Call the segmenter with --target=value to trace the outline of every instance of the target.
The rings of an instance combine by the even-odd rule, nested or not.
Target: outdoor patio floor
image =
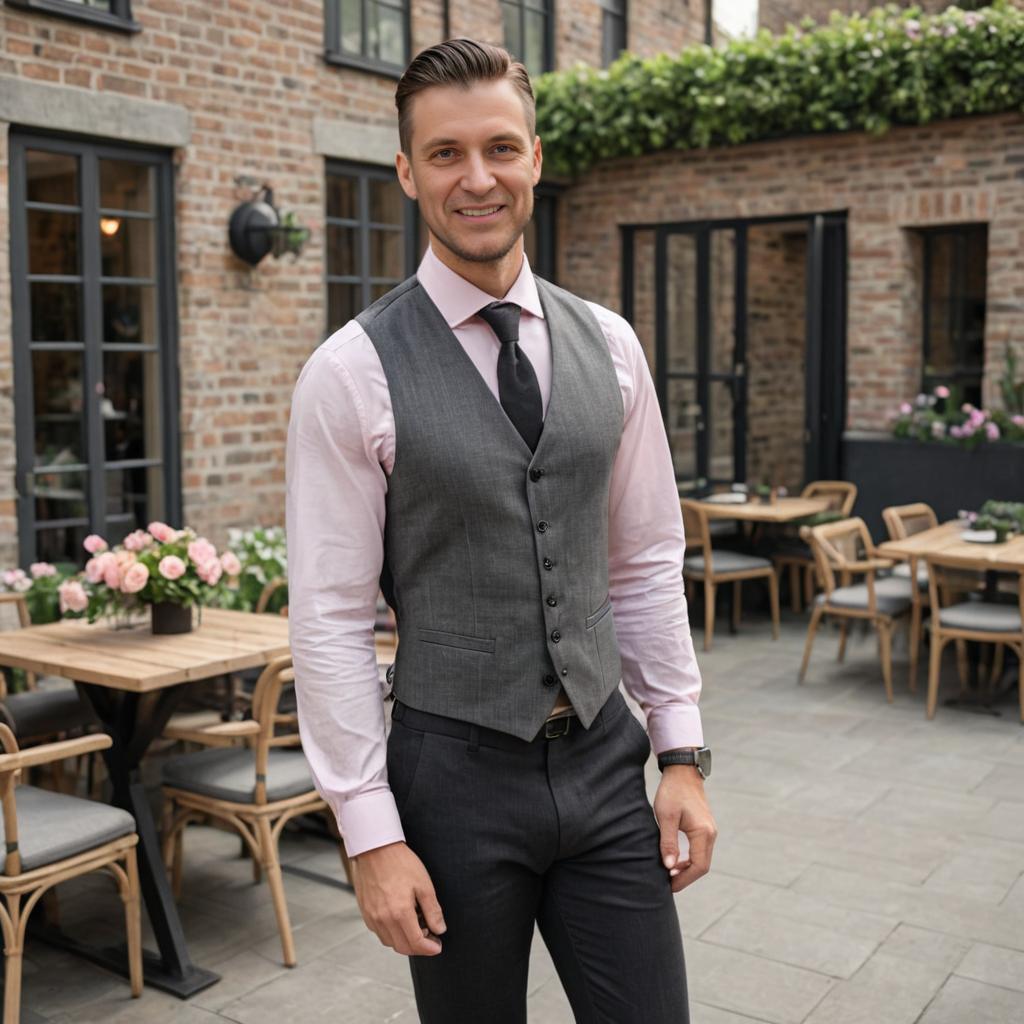
[[[805,620],[788,614],[780,641],[772,644],[767,622],[751,616],[734,637],[721,627],[712,654],[698,654],[704,677],[703,711],[707,741],[715,750],[715,767],[708,789],[721,830],[711,874],[676,897],[685,939],[693,1024],[855,1024],[1007,1024],[1024,1020],[1024,731],[1018,719],[1016,691],[1002,699],[998,718],[940,707],[934,722],[924,719],[924,670],[917,694],[907,692],[905,644],[898,642],[894,706],[885,701],[873,636],[852,635],[845,664],[836,664],[836,634],[821,631],[804,687],[795,682],[805,634]],[[26,951],[23,995],[24,1021],[170,1024],[413,1023],[417,1021],[407,963],[366,931],[352,895],[294,876],[284,876],[300,965],[284,969],[268,890],[253,884],[236,836],[196,826],[186,833],[182,917],[194,962],[221,973],[222,981],[184,1003],[151,988],[132,1001],[125,980],[30,939]],[[81,938],[123,938],[120,904],[109,881],[96,875],[61,887],[61,924]],[[530,1024],[566,1024],[574,1020],[538,934],[529,975]],[[330,844],[316,837],[288,834],[281,845],[285,861],[342,876],[339,859]],[[941,698],[958,692],[950,655]],[[652,796],[659,776],[652,760],[647,772]]]

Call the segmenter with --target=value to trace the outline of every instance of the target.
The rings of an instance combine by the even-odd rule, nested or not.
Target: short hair
[[[458,38],[446,41],[423,50],[413,58],[398,82],[395,99],[398,115],[400,144],[403,152],[409,155],[412,133],[411,100],[417,93],[434,86],[457,86],[468,89],[476,81],[510,80],[519,92],[523,105],[530,137],[534,136],[536,120],[534,95],[527,70],[521,62],[515,60],[509,52],[501,47],[464,38]]]

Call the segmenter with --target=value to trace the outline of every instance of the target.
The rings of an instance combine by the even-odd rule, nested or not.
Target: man
[[[532,277],[522,246],[542,159],[528,75],[503,49],[454,39],[418,54],[398,84],[398,179],[428,225],[430,245],[416,276],[383,297],[326,341],[307,362],[295,391],[288,447],[288,520],[291,633],[303,743],[318,787],[337,814],[364,919],[384,944],[409,957],[420,1018],[428,1024],[522,1024],[526,1019],[527,966],[535,922],[539,926],[579,1022],[678,1024],[688,1017],[681,939],[672,895],[708,871],[716,831],[701,781],[709,766],[696,705],[700,687],[680,580],[684,539],[671,459],[649,372],[637,337],[619,316]],[[371,631],[379,580],[397,614],[399,637],[391,731],[387,739]],[[664,771],[651,814],[643,777],[652,742]],[[648,738],[617,690],[621,678],[646,712]],[[679,830],[688,834],[689,854],[679,856]]]

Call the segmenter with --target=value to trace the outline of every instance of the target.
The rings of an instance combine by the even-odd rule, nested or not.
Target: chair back
[[[267,582],[263,588],[257,600],[255,608],[255,613],[262,614],[266,612],[273,596],[278,590],[287,587],[287,580],[283,577],[278,576]],[[287,616],[288,612],[288,606],[286,602],[279,611],[280,615]]]
[[[849,563],[858,562],[874,557],[875,549],[866,525],[858,516],[804,529],[800,533],[810,545],[827,600],[837,586],[845,586],[851,582],[851,573],[844,567]],[[874,588],[869,579],[869,587]]]
[[[920,502],[897,506],[890,506],[881,511],[890,540],[900,540],[937,526],[937,517],[933,509],[927,503]]]
[[[826,498],[829,502],[829,510],[838,512],[845,517],[850,517],[858,493],[856,485],[847,481],[825,480],[819,480],[808,483],[801,492],[801,496],[805,498]]]
[[[23,628],[32,625],[27,601],[24,594],[11,592],[0,594],[0,604],[11,604],[15,606],[18,618],[19,626]],[[34,673],[25,671],[27,688],[31,690],[35,689],[36,677]],[[0,671],[0,699],[6,698],[7,694],[6,677]]]
[[[705,558],[705,572],[710,575],[712,571],[711,564],[712,552],[710,534],[707,514],[698,501],[684,498],[680,500],[683,520],[686,548],[689,553],[699,552]]]
[[[266,666],[257,680],[252,701],[252,718],[260,725],[260,732],[252,739],[256,760],[256,788],[254,796],[255,803],[264,805],[267,801],[266,782],[270,748],[301,746],[296,713],[280,713],[279,706],[283,690],[294,686],[294,673],[291,654],[277,657]]]
[[[21,771],[0,771],[0,799],[2,806],[5,845],[7,850],[4,867],[4,874],[10,876],[21,874],[21,863],[18,848],[18,834],[15,790]],[[16,737],[11,729],[5,724],[0,723],[0,741],[4,754],[17,753],[19,749]]]

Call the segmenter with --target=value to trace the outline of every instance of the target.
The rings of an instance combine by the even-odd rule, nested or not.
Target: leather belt
[[[391,718],[416,731],[436,733],[499,749],[518,751],[536,742],[554,739],[567,735],[572,727],[573,722],[579,722],[575,712],[547,720],[532,741],[523,740],[504,732],[453,718],[412,708],[395,698]]]

